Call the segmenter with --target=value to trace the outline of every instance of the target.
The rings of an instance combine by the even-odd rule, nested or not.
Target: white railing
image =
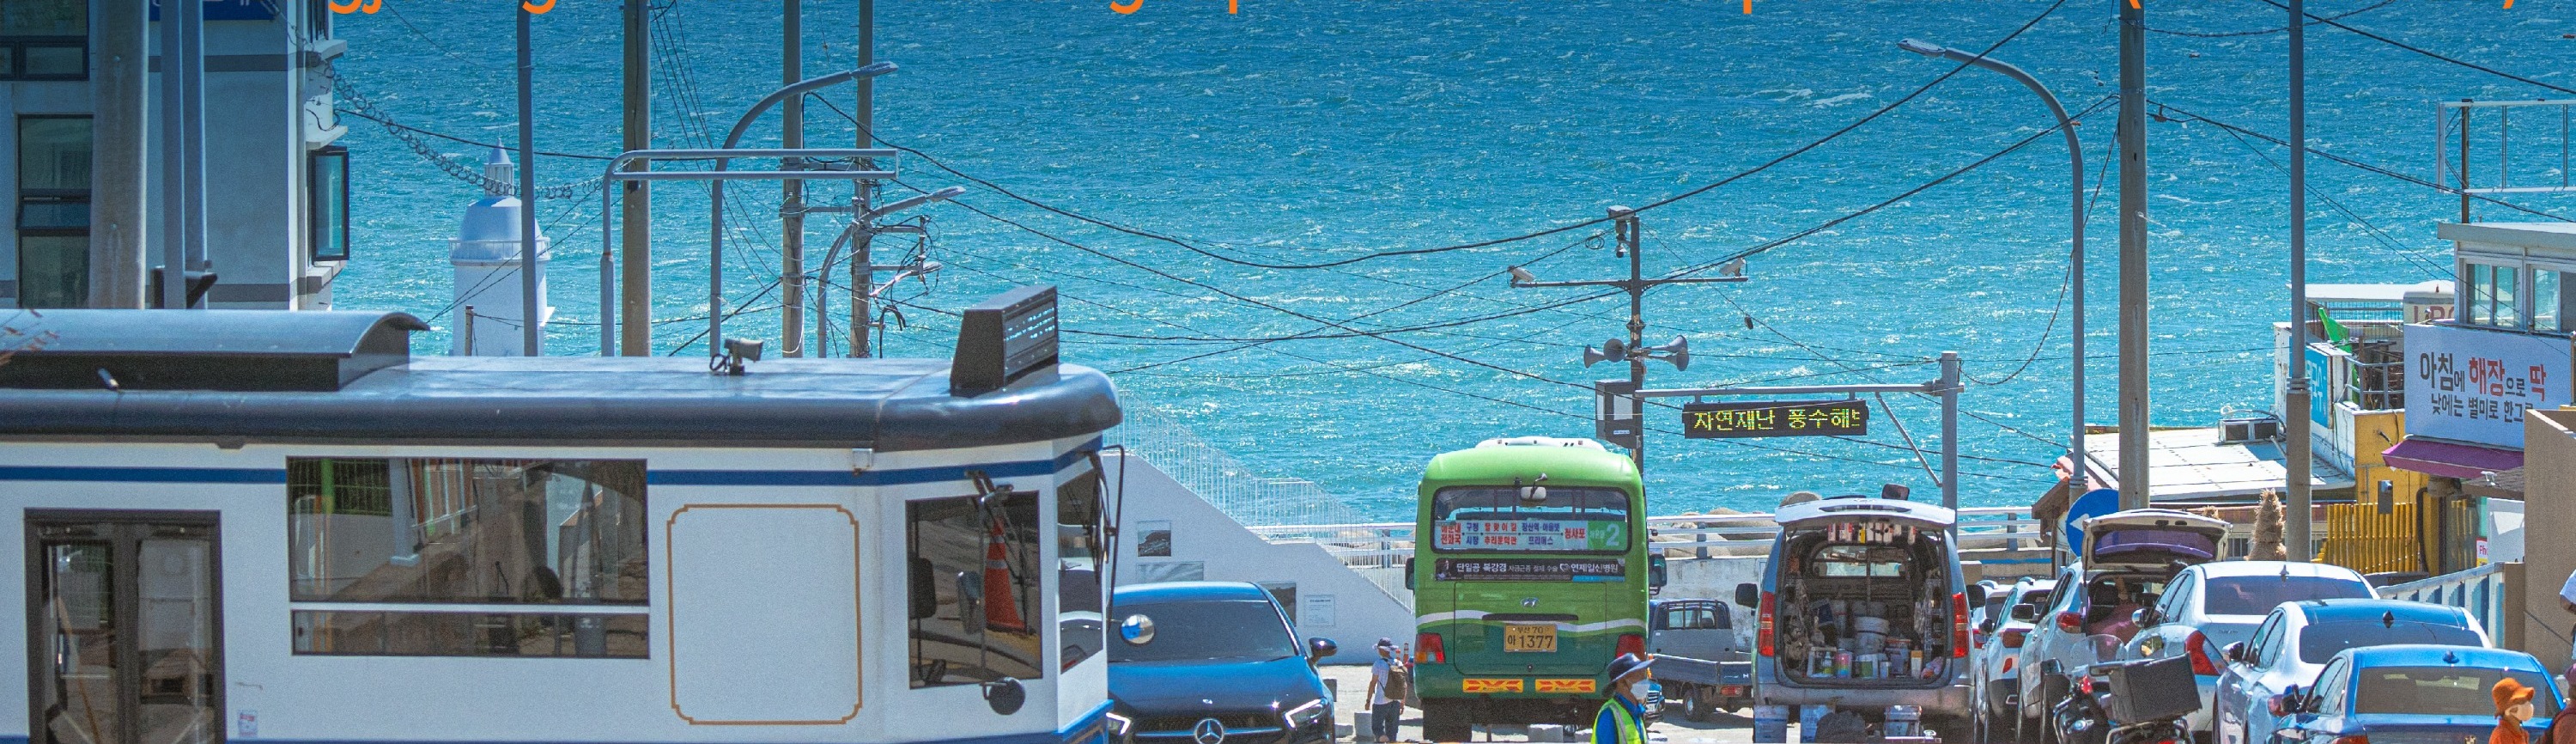
[[[2517,608],[2510,608],[2503,563],[2493,563],[2481,567],[2402,584],[2379,588],[2376,592],[2380,598],[2423,602],[2465,609],[2483,625],[2492,639],[2499,643],[2506,642],[2505,622]]]
[[[1766,556],[1779,529],[1771,513],[1728,514],[1656,516],[1647,518],[1652,548],[1664,551],[1682,550],[1697,558]],[[1354,567],[1394,567],[1413,555],[1415,524],[1408,522],[1260,526],[1251,530],[1274,542],[1315,542]],[[2027,508],[1973,508],[1960,510],[1961,549],[2045,549],[2048,543],[2039,521],[2029,517]]]
[[[1130,395],[1123,410],[1125,421],[1108,434],[1107,440],[1146,460],[1244,526],[1256,526],[1359,521],[1360,514],[1307,479],[1263,477],[1194,435],[1188,428],[1161,415]]]

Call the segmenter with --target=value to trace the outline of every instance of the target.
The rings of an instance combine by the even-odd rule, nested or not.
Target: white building
[[[348,153],[333,143],[346,131],[333,114],[331,61],[346,49],[329,31],[333,14],[326,0],[203,0],[204,120],[205,261],[220,278],[204,298],[206,307],[320,309],[330,306],[330,282],[348,259]],[[106,237],[92,235],[93,152],[101,109],[94,102],[105,60],[97,34],[118,19],[146,12],[154,0],[0,0],[0,100],[10,119],[0,123],[0,192],[13,200],[0,233],[0,307],[84,307],[92,302],[93,262]],[[160,182],[164,169],[158,21],[147,21],[152,47],[147,138],[144,245],[147,265],[160,265],[164,240],[176,231],[163,228],[159,215],[170,214]]]

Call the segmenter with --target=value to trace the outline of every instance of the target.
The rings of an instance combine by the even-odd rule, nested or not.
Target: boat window
[[[1088,470],[1057,487],[1057,528],[1059,552],[1059,633],[1064,653],[1059,665],[1066,669],[1099,652],[1107,641],[1101,614],[1105,601],[1101,570],[1104,555],[1103,532],[1102,478],[1097,470]]]
[[[2457,626],[2405,621],[2384,624],[2376,620],[2312,624],[2300,630],[2298,642],[2300,659],[2312,664],[2322,664],[2344,649],[2396,644],[2422,644],[2484,646],[2489,645],[2474,630]]]
[[[11,0],[0,4],[0,80],[78,80],[87,78],[89,9],[87,0]]]
[[[2552,720],[2559,707],[2548,681],[2536,671],[2449,667],[2369,667],[2359,670],[2355,688],[2353,713],[2361,714],[2376,713],[2492,717],[2496,711],[2492,690],[2501,680],[2509,677],[2542,693],[2534,696],[2535,720]]]
[[[1276,659],[1300,656],[1299,646],[1274,602],[1261,600],[1199,600],[1117,605],[1113,612],[1122,619],[1139,615],[1150,618],[1154,632],[1146,643],[1123,642],[1111,648],[1110,660],[1117,663],[1227,659]]]
[[[970,496],[910,501],[906,506],[907,521],[910,687],[979,684],[1004,678],[1031,679],[1042,677],[1043,642],[1035,629],[1044,610],[1040,570],[1038,493],[1031,491],[1012,491],[985,497]]]
[[[2275,576],[2224,576],[2209,579],[2204,593],[2205,615],[2261,615],[2284,603],[2312,599],[2347,598],[2369,598],[2376,595],[2365,583],[2337,577],[2279,575]]]
[[[1440,489],[1433,497],[1434,549],[1442,552],[1621,553],[1629,548],[1629,496],[1619,488],[1551,487],[1528,489],[1510,486],[1471,486]]]
[[[643,462],[635,461],[291,458],[288,463],[289,578],[297,654],[645,657],[648,586]]]

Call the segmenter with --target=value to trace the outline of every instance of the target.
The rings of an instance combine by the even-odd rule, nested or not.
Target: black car
[[[1332,641],[1318,638],[1300,644],[1285,613],[1270,594],[1254,584],[1234,582],[1177,582],[1119,587],[1114,591],[1110,614],[1116,629],[1108,647],[1111,720],[1124,741],[1140,744],[1304,744],[1332,741],[1334,717],[1327,691],[1313,664],[1336,650]]]

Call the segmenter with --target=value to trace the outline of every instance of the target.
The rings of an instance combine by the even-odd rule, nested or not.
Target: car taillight
[[[2005,656],[2002,661],[2000,672],[2005,673],[2009,673],[2013,671],[2016,661],[2016,657],[2010,656]]]
[[[2331,744],[2370,744],[2369,738],[2365,735],[2358,735],[2354,736],[2344,736],[2335,738]]]
[[[1967,602],[1964,593],[1955,593],[1953,597],[1953,620],[1954,626],[1953,657],[1965,659],[1969,654],[1969,630]]]
[[[2220,673],[2209,652],[2210,641],[2202,632],[2194,631],[2187,638],[2185,642],[2186,650],[2195,676],[2216,676]]]
[[[2083,694],[2089,695],[2094,692],[2094,680],[2089,676],[2078,676],[2075,681],[2075,686],[2077,691]]]
[[[2059,613],[2054,620],[2061,631],[2072,633],[2080,632],[2082,624],[2082,616],[2076,612],[2068,611]]]
[[[1776,657],[1775,632],[1775,594],[1764,591],[1759,602],[1757,639],[1758,653],[1764,657]]]
[[[2023,647],[2030,629],[2017,628],[2005,630],[2001,637],[2003,647],[2009,649],[2018,649]]]
[[[1635,654],[1641,657],[1644,655],[1644,641],[1643,636],[1636,634],[1622,634],[1617,637],[1615,645],[1614,655],[1622,656],[1631,654]]]
[[[1431,663],[1438,664],[1445,663],[1445,652],[1441,636],[1436,633],[1425,632],[1417,634],[1415,663]]]

